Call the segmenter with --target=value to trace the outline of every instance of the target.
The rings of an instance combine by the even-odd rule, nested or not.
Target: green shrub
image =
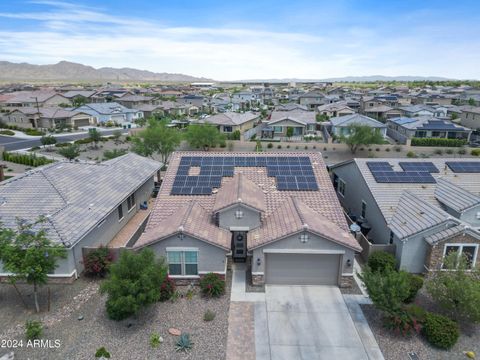
[[[453,149],[448,149],[444,151],[446,152],[444,153],[451,155],[455,152],[454,151]]]
[[[38,156],[33,153],[28,154],[24,154],[4,152],[3,155],[3,160],[32,167],[36,167],[44,165],[55,162],[52,160],[42,156]]]
[[[80,145],[83,144],[88,144],[93,142],[94,141],[90,138],[86,138],[82,139],[79,139],[74,141],[74,144]]]
[[[176,344],[176,351],[181,351],[188,352],[192,347],[193,343],[191,342],[190,335],[189,333],[182,333],[180,336],[180,337]]]
[[[443,154],[443,150],[441,149],[435,149],[434,152],[434,154],[438,155],[442,155]]]
[[[422,325],[425,323],[427,311],[418,305],[412,304],[405,307],[406,311],[412,319],[415,319],[418,323]]]
[[[422,287],[424,282],[423,277],[413,274],[409,274],[410,293],[409,294],[408,298],[404,300],[406,303],[410,303],[414,301],[418,292]]]
[[[54,145],[56,146],[55,147],[59,148],[66,147],[67,147],[72,144],[68,143],[58,143]]]
[[[125,155],[128,152],[127,149],[115,149],[111,150],[105,150],[103,154],[104,158],[108,160]]]
[[[472,149],[471,151],[471,155],[474,156],[480,156],[480,149]]]
[[[412,138],[411,141],[411,145],[414,146],[426,146],[449,147],[459,147],[463,146],[467,144],[467,140],[461,139],[453,139],[433,138]]]
[[[207,273],[200,281],[200,287],[203,294],[208,297],[219,297],[224,294],[225,290],[225,282],[223,278],[219,274],[213,273]]]
[[[273,149],[273,144],[272,143],[268,143],[267,146],[267,148],[271,149],[272,147]]]
[[[43,327],[41,322],[40,321],[32,320],[28,320],[25,325],[25,333],[26,337],[28,340],[39,339],[41,336],[43,331]]]
[[[279,143],[277,146],[277,149],[281,149],[282,147],[281,143],[280,145]]]
[[[367,263],[370,268],[374,273],[378,271],[383,272],[388,269],[393,270],[395,269],[396,261],[395,257],[391,254],[383,251],[378,251],[371,254],[368,259]]]
[[[392,150],[389,148],[385,148],[386,153],[387,152],[390,152]]]
[[[402,151],[402,147],[398,145],[396,145],[395,147],[394,145],[394,150],[397,152],[401,152]]]
[[[106,347],[102,347],[96,350],[95,357],[98,358],[107,358],[107,359],[111,357],[110,353],[104,348]]]
[[[162,283],[160,289],[160,301],[165,301],[170,300],[175,292],[176,288],[175,283],[168,275]]]
[[[113,255],[109,248],[102,246],[91,251],[85,256],[83,261],[85,274],[86,276],[99,277],[103,277],[107,274],[108,266],[112,263],[113,259]]]
[[[15,132],[10,130],[1,130],[0,133],[0,135],[4,135],[11,136],[15,135]]]
[[[439,348],[444,349],[449,349],[454,346],[458,339],[460,334],[458,324],[454,321],[442,315],[431,313],[427,313],[425,319],[425,323],[423,328],[423,332],[428,342],[433,345]]]
[[[158,348],[163,341],[163,340],[158,333],[153,333],[150,337],[150,346],[153,348]]]
[[[461,148],[456,152],[460,155],[465,155],[467,151],[466,150],[465,148]]]
[[[208,322],[213,321],[216,315],[215,312],[211,311],[212,310],[207,310],[204,314],[204,318],[203,316],[204,321]]]
[[[41,136],[45,135],[45,133],[36,129],[26,128],[28,129],[23,130],[24,133],[31,136]]]
[[[411,151],[407,152],[406,156],[409,158],[416,158],[417,156],[415,152]]]

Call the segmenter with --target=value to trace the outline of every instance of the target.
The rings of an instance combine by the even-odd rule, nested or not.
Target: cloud
[[[161,22],[147,19],[113,15],[106,10],[53,0],[37,0],[30,3],[41,6],[42,10],[34,11],[0,13],[0,17],[29,22],[35,25],[35,31],[16,28],[0,29],[0,46],[3,50],[3,60],[32,62],[45,64],[66,60],[79,62],[94,66],[132,67],[154,71],[182,73],[223,80],[263,78],[320,78],[350,75],[382,74],[387,75],[438,75],[454,77],[473,77],[479,58],[479,42],[476,38],[469,43],[470,51],[466,51],[465,43],[456,41],[453,36],[442,42],[436,40],[445,37],[446,31],[457,33],[453,23],[449,29],[420,23],[401,31],[391,31],[396,26],[402,26],[402,19],[379,20],[373,25],[352,20],[349,26],[333,27],[320,24],[314,31],[277,31],[273,25],[225,26],[218,27],[192,26],[186,18],[184,26],[168,26]],[[464,65],[457,67],[450,66],[461,57]],[[410,15],[409,21],[416,16]]]

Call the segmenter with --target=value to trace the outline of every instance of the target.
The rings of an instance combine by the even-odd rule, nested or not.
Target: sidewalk
[[[232,263],[232,278],[231,301],[252,302],[265,302],[265,293],[246,293],[246,263]]]

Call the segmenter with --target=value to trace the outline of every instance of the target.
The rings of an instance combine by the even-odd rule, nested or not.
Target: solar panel
[[[366,162],[367,166],[370,170],[371,172],[378,171],[392,171],[392,169],[391,165],[387,162],[374,162],[368,161],[370,162]]]
[[[399,164],[404,171],[416,171],[434,173],[439,173],[439,171],[437,167],[431,162],[399,162]]]
[[[457,162],[449,161],[445,163],[453,172],[458,173],[480,173],[480,160],[479,162],[471,161],[467,161]]]

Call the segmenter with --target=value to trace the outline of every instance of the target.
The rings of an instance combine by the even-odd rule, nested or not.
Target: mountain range
[[[61,61],[56,64],[46,65],[36,65],[25,63],[14,63],[6,61],[0,61],[0,81],[85,81],[100,82],[107,81],[142,81],[171,82],[188,82],[211,81],[210,79],[181,74],[171,73],[157,73],[149,71],[130,68],[121,68],[103,67],[97,69],[93,67],[77,63],[65,61]]]

